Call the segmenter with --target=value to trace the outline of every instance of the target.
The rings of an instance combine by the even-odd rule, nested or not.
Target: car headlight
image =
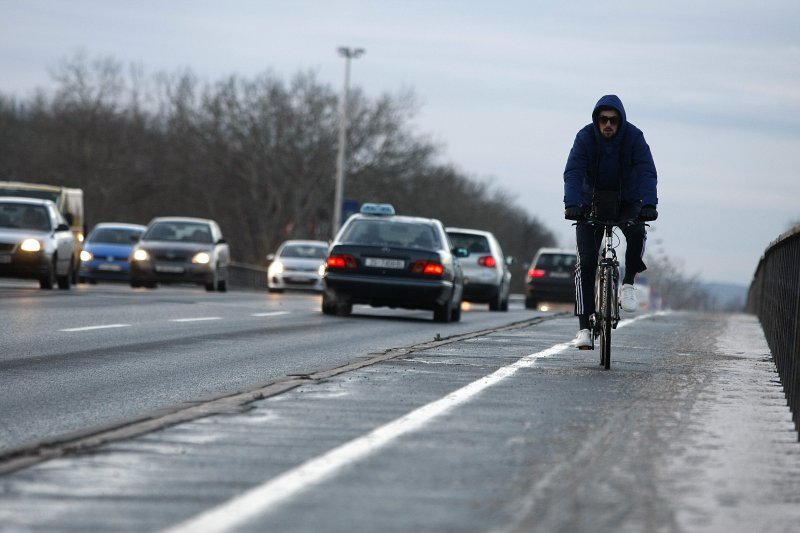
[[[81,261],[86,262],[91,261],[93,258],[93,254],[88,251],[84,250],[83,249],[80,253],[80,257]]]
[[[327,268],[326,269],[327,265],[324,263],[320,265],[318,269],[318,275],[322,277],[323,276],[325,275]]]
[[[42,246],[41,242],[36,239],[28,238],[23,241],[20,246],[20,249],[27,252],[37,252],[41,250]]]
[[[280,261],[276,260],[270,266],[271,271],[272,269],[273,274],[280,274],[284,272],[284,266]]]
[[[149,260],[149,255],[147,251],[143,249],[139,248],[138,248],[133,252],[132,256],[132,260],[137,261],[145,261]]]
[[[208,264],[211,260],[211,256],[206,252],[199,252],[192,257],[192,263],[201,264]]]

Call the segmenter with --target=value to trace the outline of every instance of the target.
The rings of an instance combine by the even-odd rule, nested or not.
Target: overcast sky
[[[356,1],[182,0],[176,1],[0,0],[0,92],[26,99],[36,87],[53,87],[49,72],[60,61],[83,49],[90,58],[111,56],[124,63],[138,63],[149,73],[190,68],[205,82],[234,74],[251,78],[268,70],[287,80],[299,72],[314,71],[320,81],[341,88],[345,61],[335,53],[341,45],[364,47],[367,53],[352,64],[351,83],[373,97],[412,88],[421,106],[414,121],[417,130],[442,145],[442,159],[476,179],[492,181],[553,231],[564,246],[574,246],[573,228],[563,218],[563,168],[576,132],[586,123],[599,96],[616,93],[623,101],[630,121],[642,129],[654,155],[659,175],[659,217],[649,236],[648,249],[667,254],[703,280],[749,284],[764,247],[800,219],[800,4],[797,0],[756,2],[734,0],[567,2],[505,1]]]

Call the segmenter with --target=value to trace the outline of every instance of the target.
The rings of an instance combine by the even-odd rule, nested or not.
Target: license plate
[[[403,269],[406,263],[402,260],[396,259],[374,258],[365,258],[365,264],[367,267],[380,268],[399,269]]]
[[[0,255],[0,263],[6,264],[10,264],[12,261],[12,257],[9,255]]]
[[[117,272],[121,271],[122,267],[120,265],[114,264],[104,263],[97,266],[98,270],[107,271],[112,271]]]
[[[156,272],[169,273],[183,273],[185,269],[181,266],[165,265],[156,265],[155,268]]]

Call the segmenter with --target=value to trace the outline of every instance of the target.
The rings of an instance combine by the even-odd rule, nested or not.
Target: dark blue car
[[[142,225],[123,223],[99,223],[93,229],[84,243],[84,247],[81,253],[81,265],[79,275],[80,281],[94,284],[100,281],[111,281],[128,282],[130,278],[130,254],[146,228]]]

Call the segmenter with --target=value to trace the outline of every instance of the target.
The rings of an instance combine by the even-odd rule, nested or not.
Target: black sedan
[[[452,250],[450,242],[440,221],[428,218],[396,216],[392,207],[387,204],[364,204],[361,213],[351,216],[337,235],[331,247],[324,276],[325,286],[322,303],[322,312],[326,314],[349,315],[354,304],[364,304],[376,307],[384,307],[433,310],[436,322],[460,321],[463,290],[463,275],[461,265],[455,256],[466,256],[466,250]]]
[[[228,268],[230,257],[229,248],[216,221],[207,219],[180,217],[160,217],[152,220],[131,255],[130,284],[133,288],[142,287],[155,288],[158,283],[187,283],[204,285],[207,291],[219,291],[223,292],[227,290]]]
[[[53,202],[49,200],[15,197],[0,197],[0,276],[37,279],[42,289],[52,289],[56,281],[60,289],[70,289],[73,274],[77,266],[74,259],[75,240],[69,226]]]

